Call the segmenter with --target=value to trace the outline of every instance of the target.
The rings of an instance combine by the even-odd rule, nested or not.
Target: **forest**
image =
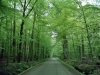
[[[85,75],[100,75],[100,26],[99,21],[100,23],[100,0],[0,0],[0,75],[17,75],[23,71],[33,66],[43,62],[49,59],[50,58],[55,57],[60,59],[66,64],[68,64],[72,66],[77,70]]]

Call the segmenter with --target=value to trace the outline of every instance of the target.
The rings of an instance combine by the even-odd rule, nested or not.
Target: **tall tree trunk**
[[[33,21],[33,25],[31,33],[31,37],[30,44],[30,48],[29,52],[30,58],[29,56],[30,61],[32,61],[34,56],[33,54],[34,48],[33,49],[34,41],[34,29],[36,18],[36,12],[34,12],[33,18],[34,16],[33,20],[34,19]]]
[[[3,49],[2,44],[2,36],[0,39],[0,58],[4,57],[3,56],[3,50],[2,47]],[[1,28],[2,24],[2,17],[0,20],[0,33],[1,35],[1,31],[2,27]]]
[[[29,15],[34,8],[35,8],[35,4],[36,4],[38,0],[35,0],[34,4],[33,2],[33,5],[29,11],[28,12],[27,9],[29,4],[31,0],[29,0],[29,1],[28,5],[26,0],[24,1],[24,5],[21,0],[20,1],[23,8],[23,17],[22,22],[20,26],[21,26],[20,29],[20,41],[18,54],[18,62],[22,61],[21,60],[21,56],[22,46],[22,38],[23,32],[25,21],[25,20]],[[26,13],[27,10],[27,14]]]
[[[16,45],[16,38],[15,40],[16,32],[16,25],[15,16],[15,12],[14,10],[14,14],[13,27],[13,43],[12,41],[13,49],[13,61],[14,63],[16,59],[15,58]],[[14,9],[16,9],[16,3],[14,1]]]
[[[81,54],[82,61],[84,61],[85,54],[84,47],[84,39],[82,34],[81,37],[82,47],[81,51],[82,49]]]
[[[63,35],[62,39],[63,38],[62,44],[63,50],[63,55],[64,59],[68,59],[68,40],[66,39],[66,35]]]
[[[7,33],[6,37],[7,35],[5,42],[5,52],[4,50],[7,61],[6,60],[7,64],[9,60],[9,53],[10,49],[9,51],[10,47],[10,43],[8,42],[10,42],[9,37],[10,32],[9,31],[6,31]],[[6,16],[6,30],[8,30],[8,18]],[[7,46],[6,44],[7,42]]]
[[[25,0],[23,8],[23,14],[22,18],[23,16],[22,22],[20,26],[21,26],[20,29],[20,41],[18,54],[18,62],[22,61],[21,60],[21,56],[22,46],[22,40],[23,30],[25,22],[24,18],[25,19],[26,6],[26,0]]]
[[[22,61],[21,60],[21,56],[22,46],[22,38],[23,32],[24,20],[22,20],[20,32],[20,41],[18,54],[18,62]]]
[[[75,49],[75,45],[73,35],[72,37],[72,43],[74,51],[74,53],[76,53]]]
[[[93,56],[91,43],[89,31],[87,22],[86,18],[83,7],[82,7],[81,3],[79,4],[78,4],[81,9],[83,17],[83,18],[85,25],[87,36],[88,43],[89,49],[89,57],[92,58]]]
[[[27,56],[27,40],[26,42],[27,38],[26,40],[27,34],[25,29],[25,39],[24,37],[25,40],[23,46],[24,44],[23,49],[23,59],[26,63],[27,62],[27,58],[26,60]]]

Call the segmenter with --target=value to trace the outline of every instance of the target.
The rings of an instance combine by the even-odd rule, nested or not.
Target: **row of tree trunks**
[[[20,41],[18,54],[18,62],[22,61],[21,60],[21,56],[22,46],[22,38],[23,32],[25,21],[25,20],[29,15],[34,8],[34,7],[38,0],[36,0],[33,4],[32,8],[29,10],[27,14],[26,13],[29,3],[27,6],[26,0],[24,2],[24,4],[22,2],[21,0],[20,1],[22,5],[23,4],[23,5],[22,6],[23,10],[23,14],[22,18],[23,16],[22,22],[20,26],[21,26],[20,31]],[[32,33],[32,35],[33,35],[33,34]],[[32,52],[31,51],[31,53],[32,53]]]

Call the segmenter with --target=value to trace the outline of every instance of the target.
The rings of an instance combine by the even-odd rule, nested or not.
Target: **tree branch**
[[[24,7],[21,0],[19,0],[21,4],[22,7],[24,8]]]
[[[32,7],[29,11],[25,17],[25,18],[28,17],[31,12],[34,8],[34,7],[38,0],[35,0],[35,1]]]
[[[26,9],[28,7],[31,1],[32,0],[29,0],[29,1],[26,6]]]
[[[27,8],[26,5],[26,0],[25,0],[24,5],[24,9],[23,7],[24,11],[25,12]]]

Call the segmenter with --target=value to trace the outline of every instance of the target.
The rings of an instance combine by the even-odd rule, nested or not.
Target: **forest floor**
[[[57,58],[53,58],[49,60],[40,65],[35,68],[33,68],[19,75],[81,75],[79,73],[75,73],[73,69],[71,71],[57,60]]]
[[[76,60],[64,60],[60,62],[64,63],[65,66],[69,67],[69,70],[72,66],[73,70],[79,70],[77,71],[85,75],[100,75],[100,61],[96,59],[91,59],[93,60],[89,59],[87,60],[85,59],[84,61]]]
[[[4,64],[2,64],[4,63],[0,64],[1,65],[0,68],[0,75],[17,75],[25,71],[37,66],[40,64],[44,63],[42,62],[49,60],[47,59],[42,59],[44,60],[39,60],[31,62],[29,61],[30,62],[25,62],[21,61],[20,63],[15,62],[15,63],[10,62],[8,63],[5,62]]]

